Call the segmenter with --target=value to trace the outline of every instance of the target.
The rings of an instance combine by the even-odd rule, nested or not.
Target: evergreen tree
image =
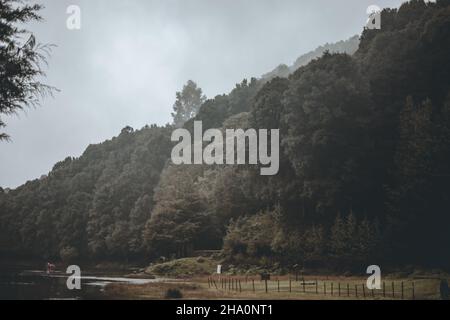
[[[183,88],[181,92],[176,92],[176,101],[173,107],[174,113],[172,112],[173,122],[176,127],[181,127],[190,119],[194,118],[197,114],[202,104],[205,102],[206,98],[202,93],[202,89],[198,87],[195,81],[189,80]]]

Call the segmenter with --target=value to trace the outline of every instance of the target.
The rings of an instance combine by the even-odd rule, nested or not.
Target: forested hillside
[[[160,174],[170,154],[171,147],[170,140],[171,127],[160,127],[152,126],[136,131],[128,127],[124,128],[119,136],[103,143],[89,146],[79,159],[68,158],[55,165],[49,175],[28,183],[7,193],[2,190],[0,205],[0,237],[1,249],[3,253],[50,258],[62,257],[69,260],[90,256],[100,259],[107,259],[113,257],[119,259],[140,258],[142,254],[142,231],[146,221],[150,216],[153,204],[153,191],[159,180]]]
[[[301,56],[295,61],[293,65],[289,66],[285,64],[280,65],[272,71],[263,75],[262,78],[265,79],[271,79],[277,77],[286,77],[297,70],[299,68],[306,65],[313,60],[318,58],[322,56],[325,52],[334,53],[344,53],[352,55],[356,52],[359,46],[359,37],[360,36],[356,35],[348,39],[330,44],[326,44],[317,48],[316,49]]]
[[[367,30],[362,34],[360,47],[354,56],[326,53],[320,58],[300,68],[287,78],[276,78],[266,83],[258,81],[244,82],[229,96],[220,96],[206,102],[197,117],[208,127],[281,128],[282,150],[280,173],[274,177],[261,177],[253,167],[219,167],[201,166],[169,167],[164,173],[156,199],[156,209],[146,227],[145,241],[157,256],[183,252],[189,246],[204,249],[223,240],[224,253],[230,263],[266,265],[274,263],[337,267],[358,267],[374,261],[395,264],[449,265],[450,257],[445,248],[450,244],[449,217],[449,139],[448,109],[450,105],[449,48],[450,1],[439,1],[435,4],[414,1],[405,4],[398,10],[385,10],[382,15],[383,26],[381,30]],[[158,233],[164,226],[168,232]]]
[[[66,160],[56,165],[49,176],[6,193],[0,191],[0,245],[3,252],[46,257],[148,260],[162,256],[185,256],[195,249],[223,249],[223,256],[228,263],[269,267],[274,265],[361,269],[361,264],[416,265],[450,267],[450,115],[450,0],[442,0],[432,3],[414,0],[396,9],[382,11],[382,30],[365,30],[361,35],[359,47],[354,55],[327,52],[292,73],[240,82],[231,93],[206,100],[195,118],[186,122],[185,128],[192,128],[193,120],[203,120],[203,128],[248,128],[281,129],[280,173],[275,176],[260,176],[257,166],[240,166],[172,165],[169,160],[173,127],[151,127],[136,131],[126,127],[117,138],[88,148],[80,158]]]

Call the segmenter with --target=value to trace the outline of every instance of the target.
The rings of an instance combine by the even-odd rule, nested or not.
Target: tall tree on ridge
[[[202,94],[202,89],[198,87],[194,81],[190,80],[184,86],[182,91],[176,93],[176,101],[173,107],[174,113],[172,113],[173,120],[175,127],[182,127],[186,121],[196,116],[201,106],[206,100],[206,96]]]

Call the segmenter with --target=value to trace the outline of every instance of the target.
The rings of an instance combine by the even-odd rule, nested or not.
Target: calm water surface
[[[70,299],[82,300],[91,299],[105,299],[104,289],[107,284],[112,283],[144,284],[154,282],[162,281],[162,279],[135,279],[125,278],[118,273],[112,272],[105,274],[82,272],[81,290],[68,290],[66,284],[69,275],[57,271],[49,275],[45,271],[31,268],[26,268],[18,266],[2,266],[0,269],[0,300],[37,300]]]

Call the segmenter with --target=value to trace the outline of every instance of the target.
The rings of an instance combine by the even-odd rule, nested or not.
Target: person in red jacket
[[[47,264],[47,274],[49,274],[53,272],[55,268],[55,265],[49,262]]]

